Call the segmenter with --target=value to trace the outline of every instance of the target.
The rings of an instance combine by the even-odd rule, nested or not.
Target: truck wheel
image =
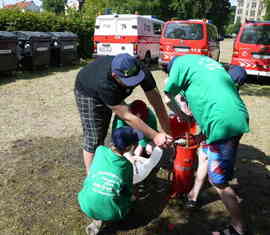
[[[147,68],[148,66],[148,69],[151,65],[151,54],[148,52],[147,52],[144,59],[144,62]]]

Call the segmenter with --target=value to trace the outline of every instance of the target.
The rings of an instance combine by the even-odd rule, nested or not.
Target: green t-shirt
[[[105,221],[110,221],[122,219],[128,212],[131,204],[132,189],[133,181],[133,166],[125,157],[115,154],[111,149],[105,146],[99,146],[96,151],[90,170],[90,174],[85,179],[82,190],[79,192],[78,197],[79,204],[83,212],[88,216],[95,219]]]
[[[155,116],[155,115],[151,109],[147,108],[148,112],[148,114],[147,119],[145,123],[153,129],[157,131],[157,120]],[[125,126],[128,126],[128,124],[126,123],[121,119],[117,116],[115,115],[112,126],[112,130]],[[144,138],[139,141],[139,145],[143,147],[144,147],[151,141],[145,135]]]
[[[186,55],[176,58],[170,71],[169,78],[164,90],[165,92],[175,96],[181,92],[185,97],[196,121],[207,138],[207,143],[211,143],[220,140],[229,138],[233,136],[237,136],[249,131],[248,119],[249,119],[248,113],[245,105],[240,97],[238,92],[230,76],[225,70],[221,64],[214,60],[206,56],[194,55]]]

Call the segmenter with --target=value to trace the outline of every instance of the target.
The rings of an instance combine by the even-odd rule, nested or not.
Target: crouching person
[[[129,111],[133,114],[135,115],[143,121],[150,127],[154,130],[158,132],[157,125],[157,120],[155,115],[153,111],[148,107],[144,101],[140,100],[136,100],[129,104]],[[148,156],[152,154],[153,150],[153,142],[146,136],[145,135],[143,139],[139,141],[138,145],[134,150],[133,154],[137,156]],[[116,115],[115,116],[112,126],[112,131],[117,128],[125,126],[129,126],[126,122]]]
[[[115,221],[124,218],[128,213],[131,207],[131,203],[133,180],[133,168],[132,163],[123,155],[127,152],[131,151],[137,144],[139,140],[143,138],[143,134],[130,127],[122,127],[115,130],[112,134],[112,145],[110,148],[105,146],[99,146],[96,151],[94,159],[89,171],[89,173],[84,182],[82,190],[78,193],[78,200],[82,211],[89,217],[93,219],[93,222],[86,227],[87,234],[94,235],[98,234],[103,221]]]

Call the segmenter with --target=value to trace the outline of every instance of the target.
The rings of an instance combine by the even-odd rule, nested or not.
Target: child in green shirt
[[[129,104],[129,108],[132,113],[144,121],[147,125],[151,127],[152,129],[157,130],[157,120],[152,110],[141,100],[136,100]],[[151,155],[151,154],[153,150],[153,146],[150,139],[149,140],[146,136],[141,140],[140,140],[138,145],[134,150],[134,155],[139,156],[143,156],[145,152],[147,155]],[[129,126],[124,121],[117,116],[116,115],[113,121],[112,127],[112,131],[113,130],[120,127],[127,126]]]
[[[87,177],[84,182],[82,190],[79,192],[78,197],[79,204],[83,212],[88,216],[95,220],[86,228],[87,234],[96,235],[99,231],[103,221],[110,221],[119,220],[126,216],[131,206],[131,202],[133,179],[133,167],[130,161],[126,157],[122,156],[127,152],[131,151],[137,144],[139,140],[143,138],[143,134],[130,127],[120,127],[122,128],[115,129],[112,134],[112,145],[110,148],[105,146],[99,146],[95,152],[95,156]]]

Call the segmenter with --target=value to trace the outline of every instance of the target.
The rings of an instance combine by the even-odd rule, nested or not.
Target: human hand
[[[139,145],[138,145],[134,151],[134,155],[137,156],[141,156],[143,151],[143,147]]]
[[[171,143],[172,145],[173,139],[173,138],[165,133],[159,133],[154,137],[153,141],[155,144],[156,145],[159,147],[164,148],[168,147]]]
[[[151,144],[147,144],[145,148],[147,154],[150,155],[152,154],[153,150],[153,146]]]

